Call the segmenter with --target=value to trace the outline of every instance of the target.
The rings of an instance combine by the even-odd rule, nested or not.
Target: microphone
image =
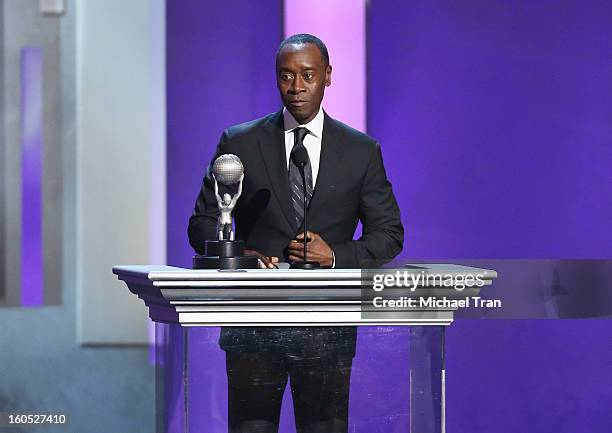
[[[304,215],[304,255],[305,261],[292,263],[290,267],[293,269],[315,269],[320,267],[319,262],[306,261],[307,255],[307,224],[306,187],[306,183],[304,169],[309,160],[308,152],[306,148],[302,143],[293,147],[290,157],[292,162],[298,167],[302,179],[303,187],[303,193],[304,199],[303,203]]]
[[[301,144],[297,146],[294,146],[291,152],[291,159],[295,165],[299,168],[301,174],[304,176],[303,171],[306,164],[308,163],[309,159],[308,151],[304,145]]]

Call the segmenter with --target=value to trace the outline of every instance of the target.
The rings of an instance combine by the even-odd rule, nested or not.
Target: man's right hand
[[[279,268],[274,264],[279,262],[278,257],[272,256],[266,256],[255,250],[245,249],[244,251],[244,255],[251,256],[256,256],[259,260],[259,269],[264,269]]]

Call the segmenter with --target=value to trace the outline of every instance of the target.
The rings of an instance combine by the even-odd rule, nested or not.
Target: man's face
[[[317,46],[310,43],[297,45],[293,44],[286,44],[279,53],[277,60],[277,84],[283,104],[287,109],[300,124],[305,124],[312,120],[317,114],[323,98],[325,87],[331,85],[331,66],[325,64],[325,60]]]

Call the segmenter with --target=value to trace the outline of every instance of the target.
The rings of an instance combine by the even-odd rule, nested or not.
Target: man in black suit
[[[277,85],[284,105],[283,111],[224,130],[213,161],[221,154],[232,153],[241,158],[245,171],[242,193],[235,210],[236,238],[244,240],[249,254],[258,256],[263,266],[272,268],[281,258],[290,261],[318,261],[323,267],[352,268],[379,265],[389,261],[402,250],[403,229],[397,204],[384,169],[380,146],[375,140],[329,117],[321,108],[325,88],[331,84],[331,67],[325,45],[313,35],[293,35],[281,43],[276,58]],[[269,328],[223,328],[219,345],[226,351],[229,395],[228,399],[230,432],[277,432],[281,401],[287,381],[290,376],[298,433],[338,433],[347,431],[349,379],[352,359],[355,353],[356,329],[352,327],[323,327]],[[196,202],[194,213],[189,222],[189,240],[196,252],[203,254],[204,240],[215,239],[218,213],[211,172],[211,164]],[[308,258],[304,257],[303,212],[301,208],[304,197],[301,181],[289,156],[292,146],[301,144],[307,148],[309,156],[306,172],[308,215]],[[352,239],[359,220],[363,223],[363,234],[359,240]]]

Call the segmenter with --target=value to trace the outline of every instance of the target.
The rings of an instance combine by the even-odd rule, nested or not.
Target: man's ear
[[[331,85],[331,81],[332,67],[333,66],[329,65],[326,67],[325,78],[325,86],[328,87]]]

